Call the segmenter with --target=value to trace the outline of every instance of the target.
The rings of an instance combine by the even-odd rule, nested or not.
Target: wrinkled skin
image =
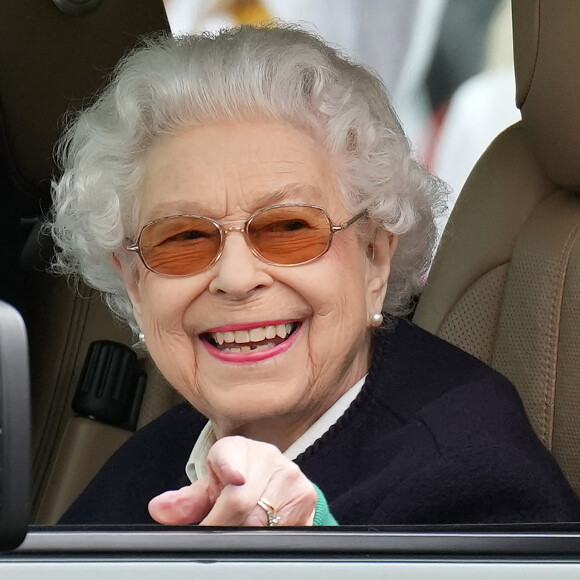
[[[169,491],[153,499],[149,505],[150,514],[158,523],[182,525],[198,522],[202,525],[215,526],[263,526],[267,524],[267,514],[257,503],[263,496],[275,507],[283,525],[312,525],[317,498],[317,492],[295,463],[284,457],[277,448],[272,445],[237,436],[221,438],[212,448],[208,456],[209,475],[194,484],[175,491]]]
[[[354,384],[367,373],[370,354],[369,315],[382,309],[392,256],[396,248],[397,238],[368,222],[337,233],[327,254],[312,263],[293,267],[271,265],[254,256],[240,232],[228,234],[221,258],[207,271],[188,277],[166,277],[147,270],[134,254],[118,254],[114,261],[124,280],[151,356],[170,383],[197,409],[211,419],[218,441],[210,456],[210,476],[188,488],[155,498],[150,507],[153,517],[163,523],[188,523],[196,521],[214,525],[265,525],[265,512],[255,504],[262,495],[280,510],[283,525],[302,525],[311,522],[315,489],[282,453]],[[139,222],[129,234],[135,238],[143,225],[152,219],[182,213],[196,213],[216,219],[227,225],[240,225],[256,210],[275,203],[303,203],[324,206],[334,223],[341,223],[353,217],[337,190],[331,158],[309,135],[281,123],[237,123],[204,125],[179,135],[160,137],[148,150],[140,201]],[[220,359],[204,340],[205,331],[229,325],[252,324],[269,321],[299,321],[300,326],[289,349],[258,362],[234,363]]]

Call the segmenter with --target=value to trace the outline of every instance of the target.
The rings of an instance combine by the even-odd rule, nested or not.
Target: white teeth
[[[268,343],[264,344],[258,345],[252,347],[245,345],[239,347],[237,346],[229,347],[225,347],[220,350],[226,353],[239,353],[244,352],[265,350],[273,347],[276,345],[273,343]]]
[[[263,328],[254,328],[249,331],[249,340],[252,342],[259,342],[265,339],[266,337],[266,332],[265,328],[261,327]]]
[[[273,339],[277,336],[284,339],[292,332],[293,327],[293,323],[286,323],[288,324],[271,325],[244,330],[219,332],[211,333],[211,336],[216,343],[221,346],[225,343],[232,344],[236,343],[246,345],[251,342],[258,342]],[[230,351],[239,352],[239,348],[235,347],[225,347],[225,353]]]
[[[240,343],[245,343],[249,342],[250,339],[248,330],[240,330],[234,332],[234,341],[239,344]]]

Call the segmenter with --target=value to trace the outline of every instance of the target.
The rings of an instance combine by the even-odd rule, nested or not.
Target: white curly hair
[[[336,156],[337,181],[346,203],[354,211],[368,207],[368,216],[399,236],[398,249],[393,260],[384,310],[387,314],[402,314],[408,307],[410,298],[419,291],[431,260],[436,234],[434,216],[445,207],[446,186],[417,162],[381,81],[372,72],[353,62],[315,36],[295,26],[281,25],[274,27],[245,27],[176,38],[168,35],[150,37],[119,63],[112,80],[94,104],[73,118],[56,151],[63,176],[53,183],[53,210],[47,225],[58,247],[54,268],[59,272],[77,277],[103,293],[113,312],[137,330],[130,301],[120,276],[112,265],[111,255],[122,248],[125,238],[133,237],[145,152],[157,136],[182,132],[210,121],[260,119],[282,121],[316,136],[323,149]]]

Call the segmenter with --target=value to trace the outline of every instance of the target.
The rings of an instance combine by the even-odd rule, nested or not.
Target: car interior
[[[473,169],[455,205],[413,319],[416,324],[473,354],[509,378],[517,388],[536,433],[558,461],[575,490],[580,493],[580,310],[579,305],[580,189],[580,121],[576,97],[580,83],[580,47],[576,31],[580,18],[580,5],[573,1],[514,0],[512,4],[517,105],[523,119],[499,135]]]
[[[57,172],[53,159],[53,150],[63,126],[63,118],[67,112],[83,106],[102,86],[118,60],[146,33],[169,29],[162,0],[131,0],[122,2],[84,3],[95,10],[80,14],[62,12],[67,3],[5,3],[0,6],[2,57],[0,66],[2,218],[2,297],[19,307],[27,325],[30,351],[32,418],[32,521],[36,523],[55,523],[74,497],[82,490],[100,466],[132,433],[127,430],[73,414],[71,403],[90,344],[98,340],[107,340],[130,346],[136,341],[129,331],[114,320],[103,301],[91,290],[51,275],[48,270],[53,249],[50,240],[39,231],[50,202],[50,180]],[[175,394],[145,362],[149,379],[139,418],[140,426],[175,403]],[[69,2],[72,7],[83,3]]]
[[[555,457],[575,490],[580,493],[580,244],[580,116],[576,102],[580,89],[580,4],[574,0],[512,0],[517,101],[523,119],[499,135],[474,168],[451,215],[412,321],[463,349],[505,374],[517,387],[536,433]],[[138,363],[148,377],[141,401],[138,386],[130,394],[133,425],[124,418],[99,420],[89,407],[81,413],[72,410],[77,385],[87,376],[86,359],[98,359],[101,382],[116,372],[115,360],[137,341],[130,331],[115,321],[96,291],[50,274],[49,264],[54,248],[40,228],[50,204],[50,181],[58,172],[52,157],[66,113],[85,105],[105,82],[119,58],[145,33],[169,29],[162,0],[55,2],[5,2],[0,4],[0,130],[1,243],[0,298],[18,306],[28,329],[32,415],[31,436],[31,524],[55,524],[105,461],[132,433],[181,400],[158,372],[145,353],[139,352]],[[94,342],[103,346],[100,356],[88,352]]]

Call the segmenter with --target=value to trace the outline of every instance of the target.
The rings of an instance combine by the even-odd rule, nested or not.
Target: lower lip
[[[222,361],[231,363],[240,364],[254,363],[274,357],[288,350],[294,343],[302,330],[303,324],[301,324],[288,339],[273,348],[253,351],[242,353],[227,353],[215,347],[205,340],[201,340],[205,347],[212,356]]]

